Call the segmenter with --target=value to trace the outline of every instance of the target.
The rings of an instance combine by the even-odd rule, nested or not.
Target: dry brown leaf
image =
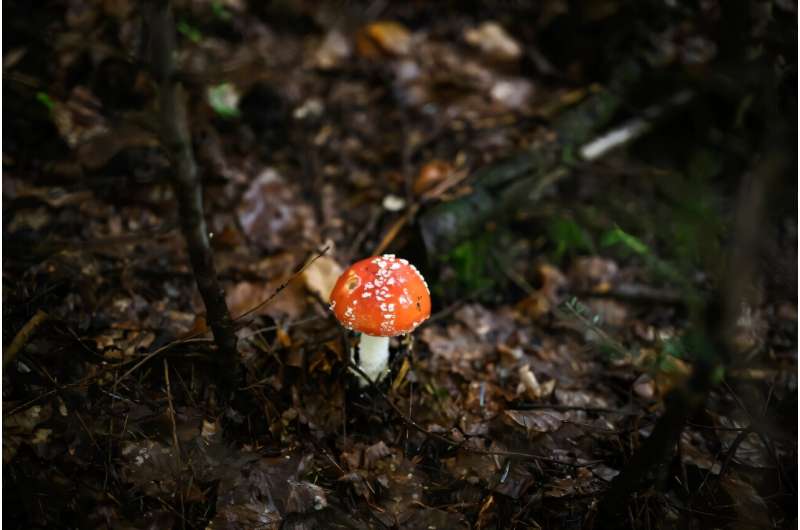
[[[549,396],[554,391],[556,380],[552,379],[540,384],[529,364],[525,364],[519,368],[518,373],[521,382],[524,387],[527,394],[531,399],[536,400]]]
[[[557,267],[545,263],[540,265],[537,269],[537,273],[541,282],[541,292],[552,305],[556,305],[561,302],[564,296],[563,292],[567,285],[567,279]]]
[[[562,426],[563,415],[557,411],[551,410],[533,410],[529,411],[507,410],[504,415],[518,426],[523,427],[530,436],[535,436],[542,433],[554,432]]]
[[[328,256],[322,256],[318,258],[305,269],[302,275],[307,289],[318,296],[325,303],[329,302],[329,296],[334,287],[336,282],[343,272],[342,266],[335,260]]]
[[[314,65],[318,68],[325,70],[336,68],[349,58],[352,52],[351,44],[347,38],[338,29],[332,29],[326,35],[316,51],[314,55]]]
[[[416,178],[413,185],[413,191],[415,195],[420,196],[425,192],[447,179],[453,171],[453,167],[449,162],[441,160],[432,160],[423,165]]]
[[[520,58],[522,54],[522,49],[518,42],[510,36],[504,28],[496,22],[492,21],[488,21],[475,28],[466,29],[464,33],[464,38],[467,43],[480,49],[482,53],[496,60],[503,61],[512,61]]]
[[[374,58],[384,54],[392,56],[400,56],[407,55],[411,48],[411,32],[401,24],[393,21],[378,21],[370,24],[360,30],[356,37],[356,44],[359,55],[369,58]]]
[[[364,452],[364,465],[368,468],[372,468],[377,461],[387,456],[391,455],[391,451],[387,445],[382,441],[380,441],[366,448]]]
[[[240,282],[228,290],[226,300],[232,315],[236,317],[245,313],[270,297],[285,280],[278,279],[262,284],[250,282]],[[285,289],[268,303],[255,312],[256,315],[267,315],[276,319],[296,319],[301,316],[306,307],[305,290],[299,282],[290,282]]]
[[[580,292],[586,292],[605,293],[609,291],[619,272],[617,264],[612,260],[596,256],[584,256],[577,257],[573,260],[569,270],[568,275],[572,288]]]
[[[734,502],[734,508],[741,519],[743,523],[733,528],[750,528],[754,527],[763,528],[768,528],[773,527],[769,511],[768,505],[758,492],[754,486],[744,481],[732,472],[724,474],[720,481],[722,487]]]

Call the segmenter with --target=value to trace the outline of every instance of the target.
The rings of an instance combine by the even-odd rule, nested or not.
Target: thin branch
[[[48,314],[41,310],[37,310],[33,317],[18,331],[8,348],[6,348],[3,354],[3,368],[12,360],[27,343],[30,340],[31,336],[39,326],[49,318]]]
[[[181,457],[181,451],[177,433],[177,429],[175,409],[174,408],[169,375],[169,367],[167,359],[163,359],[164,374],[168,404],[168,411],[172,428],[172,437],[175,453],[175,457],[178,471],[182,468]]]
[[[170,1],[148,4],[149,17],[150,61],[154,75],[159,84],[158,95],[162,146],[167,151],[174,169],[173,188],[178,201],[181,226],[198,288],[205,304],[208,321],[219,349],[220,383],[228,391],[234,388],[240,372],[235,330],[226,302],[224,292],[218,281],[203,210],[202,192],[192,146],[186,111],[185,94],[180,84],[175,81],[175,27]]]
[[[326,254],[330,247],[326,246],[315,256],[309,260],[300,268],[296,271],[283,283],[276,288],[274,292],[265,299],[256,305],[234,318],[237,323],[257,311],[269,303],[285,289],[294,279],[318,259]]]

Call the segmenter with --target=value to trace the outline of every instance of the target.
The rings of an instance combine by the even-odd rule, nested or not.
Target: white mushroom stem
[[[379,382],[385,374],[387,370],[389,357],[389,337],[377,336],[372,336],[362,333],[360,337],[358,346],[359,358],[358,367],[374,382]],[[367,381],[359,374],[357,374],[361,387],[367,386]]]

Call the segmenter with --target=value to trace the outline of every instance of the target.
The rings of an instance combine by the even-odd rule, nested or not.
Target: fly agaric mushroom
[[[429,317],[431,304],[428,286],[419,271],[405,259],[399,259],[390,254],[360,260],[352,265],[339,277],[330,297],[330,307],[341,324],[347,328],[361,333],[358,346],[359,358],[358,366],[369,378],[376,382],[384,376],[388,365],[390,337],[410,333]],[[360,377],[362,387],[367,382]]]

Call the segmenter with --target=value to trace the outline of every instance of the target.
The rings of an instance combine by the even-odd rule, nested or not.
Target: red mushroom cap
[[[430,316],[431,300],[427,284],[417,269],[406,260],[388,254],[361,260],[352,265],[339,277],[330,297],[332,310],[341,324],[349,329],[373,336],[394,336],[411,332]]]

